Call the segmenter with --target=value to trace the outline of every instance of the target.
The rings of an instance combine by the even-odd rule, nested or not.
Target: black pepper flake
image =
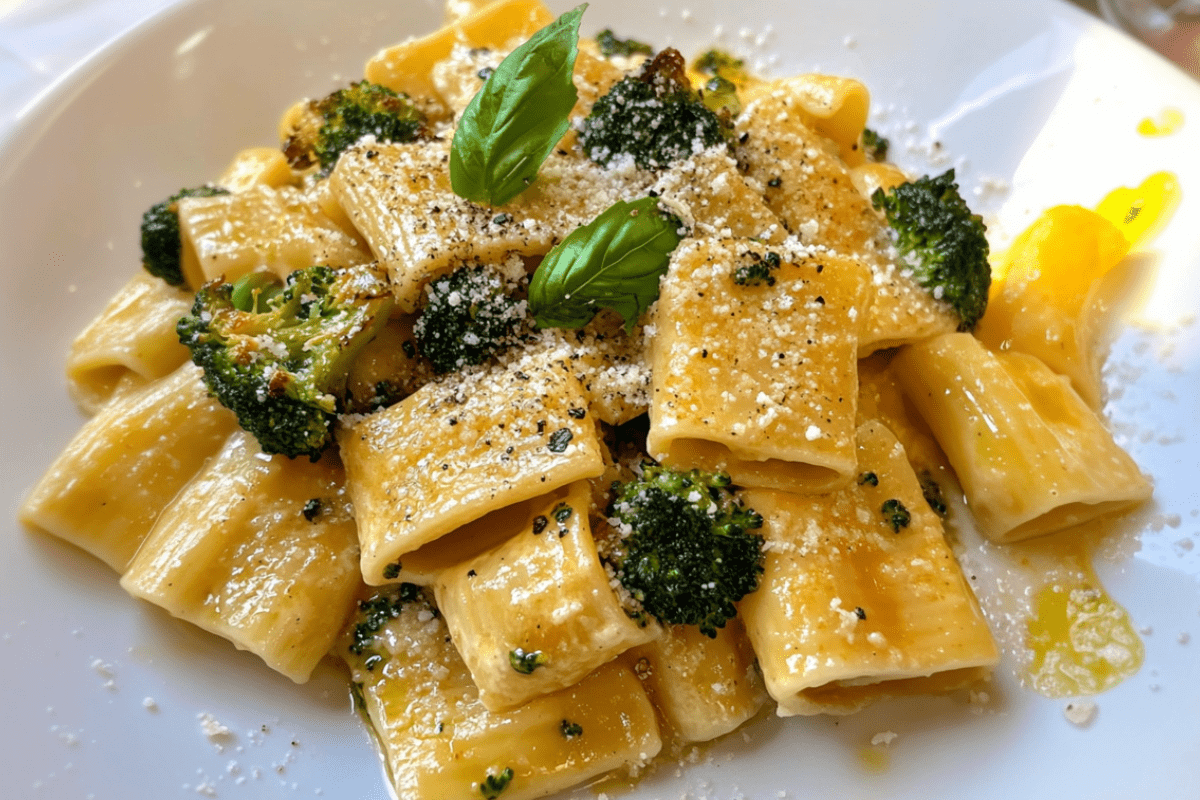
[[[396,561],[385,565],[382,575],[385,580],[393,580],[399,577],[402,567],[402,561]]]
[[[818,274],[822,273],[824,269],[824,265],[819,263],[816,267],[816,271]]]
[[[740,144],[746,144],[749,140],[750,136],[749,132],[744,132],[740,135],[738,140]]]
[[[513,219],[508,213],[502,213],[495,216],[492,220],[492,224],[500,226],[508,223]]]
[[[467,572],[467,576],[468,578],[472,578],[477,576],[477,574],[476,570],[472,569]]]
[[[453,426],[457,425],[458,421],[456,417],[452,417],[448,419],[448,425]]]
[[[573,434],[569,428],[562,428],[557,430],[550,435],[547,447],[550,452],[555,453],[564,453],[573,437]]]
[[[872,472],[863,472],[858,475],[858,485],[863,485],[878,486],[879,481],[876,473]]]
[[[866,620],[867,616],[865,610],[861,607],[855,607],[854,612],[859,620]]]
[[[484,67],[477,71],[477,76],[478,78],[485,81],[493,74],[495,68],[488,66],[490,67]]]
[[[540,436],[540,434],[544,433],[547,423],[546,420],[539,420],[537,423],[537,432]]]
[[[581,408],[572,408],[567,411],[569,416],[575,419],[583,419],[586,415],[586,410]]]
[[[563,737],[568,740],[579,737],[583,734],[583,727],[577,723],[571,722],[569,720],[563,719],[560,725],[560,731]]]
[[[564,523],[572,516],[573,508],[564,502],[558,503],[552,511],[552,515],[558,523]]]
[[[782,184],[782,179],[778,176],[774,176],[769,180],[767,185],[772,188],[779,188]]]
[[[534,535],[539,535],[545,530],[548,525],[548,518],[543,515],[537,515],[532,522],[532,531]]]
[[[708,349],[702,349],[701,356],[703,358],[707,358],[709,354],[707,350]]]
[[[374,150],[367,150],[364,156],[368,159],[373,159],[378,156],[378,152]]]
[[[515,377],[523,381],[527,381],[530,379],[528,375],[522,371],[515,372]]]
[[[826,302],[823,296],[818,296],[815,298],[815,302],[823,306]]]
[[[401,344],[401,348],[406,357],[413,359],[417,357],[417,351],[414,342],[410,340],[406,340]]]
[[[306,502],[301,512],[305,519],[311,522],[315,520],[317,516],[321,513],[322,507],[322,501],[318,498],[313,498]]]

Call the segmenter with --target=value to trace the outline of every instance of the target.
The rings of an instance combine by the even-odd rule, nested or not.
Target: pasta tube
[[[587,516],[592,493],[588,483],[581,480],[534,503],[520,531],[500,546],[443,572],[435,587],[437,603],[487,708],[498,711],[519,706],[536,697],[571,685],[629,648],[650,641],[657,628],[635,622],[625,612],[611,588],[609,576],[599,561]]]
[[[879,423],[869,421],[858,428],[859,479],[832,495],[806,496],[759,490],[743,492],[745,502],[763,515],[767,554],[760,588],[742,600],[739,610],[760,663],[768,692],[777,702],[779,715],[853,712],[878,697],[940,687],[979,676],[978,670],[996,664],[998,652],[976,600],[944,539],[940,519],[928,506],[903,450],[893,435]]]
[[[189,293],[172,287],[141,270],[124,286],[101,313],[73,341],[66,365],[68,385],[74,399],[87,414],[95,414],[125,383],[138,386],[166,376],[188,360],[188,351],[179,341],[175,328],[179,319],[190,310],[193,298]]]
[[[428,385],[399,403],[340,430],[338,436],[359,529],[364,579],[376,585],[399,577],[404,555],[494,510],[538,496],[568,483],[600,475],[604,469],[602,446],[581,389],[564,364],[540,364],[523,362]]]
[[[360,584],[356,530],[345,495],[343,470],[330,453],[319,462],[264,456],[251,435],[239,430],[230,437],[221,451],[166,508],[125,572],[120,585],[128,592],[258,655],[273,669],[299,683],[305,681],[330,648],[353,605]]]
[[[829,490],[850,480],[855,471],[855,431],[857,322],[866,295],[867,271],[858,262],[829,255],[781,249],[777,252],[755,242],[700,240],[677,249],[661,286],[651,353],[652,389],[647,447],[651,456],[675,468],[729,472],[735,484],[801,492]],[[763,270],[764,280],[745,277]]]
[[[662,745],[653,708],[632,669],[612,661],[568,688],[535,699],[509,712],[491,712],[484,706],[440,614],[423,599],[409,599],[369,642],[362,641],[369,630],[356,626],[338,649],[347,660],[367,713],[381,743],[398,800],[479,800],[482,788],[502,788],[504,800],[527,800],[553,793],[623,766],[642,765],[656,754]]]
[[[1117,446],[1107,429],[1068,383],[1035,358],[1018,353],[995,354],[969,334],[949,334],[902,350],[892,363],[892,371],[933,432],[954,469],[980,530],[994,541],[1009,542],[1046,534],[1137,505],[1150,497],[1152,488],[1130,456]]]
[[[682,625],[665,627],[661,636],[651,643],[630,651],[624,660],[635,662],[635,669],[669,728],[684,742],[699,742],[712,740],[735,729],[758,713],[768,699],[750,644],[740,620],[735,618],[716,631],[716,638],[709,638],[695,626]]]
[[[192,274],[185,269],[189,284],[196,287],[222,276],[230,283],[264,265],[284,278],[293,271],[318,264],[344,268],[367,263],[372,259],[364,244],[322,213],[314,199],[290,187],[274,189],[266,185],[256,185],[240,193],[183,199],[178,203],[180,226],[185,252],[194,258],[200,275]]]
[[[238,426],[234,415],[209,396],[199,370],[188,362],[166,377],[109,403],[81,429],[40,480],[20,510],[21,520],[71,542],[123,573],[164,508]]]

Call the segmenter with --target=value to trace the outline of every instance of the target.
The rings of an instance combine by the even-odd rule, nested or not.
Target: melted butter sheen
[[[1184,113],[1178,108],[1169,107],[1162,110],[1156,118],[1147,117],[1142,119],[1137,126],[1137,132],[1141,135],[1147,137],[1160,137],[1170,135],[1178,131],[1184,123]]]
[[[1027,645],[1032,652],[1025,683],[1047,697],[1060,697],[1097,694],[1111,688],[1137,672],[1144,658],[1144,648],[1125,609],[1113,600],[1090,574],[1075,582],[1054,582],[1042,588],[1034,597],[1032,615],[1028,622]]]
[[[1164,171],[1150,175],[1137,188],[1120,187],[1109,193],[1096,208],[1097,213],[1118,227],[1134,249],[1147,243],[1162,229],[1172,216],[1181,199],[1181,190],[1177,177],[1172,173]]]

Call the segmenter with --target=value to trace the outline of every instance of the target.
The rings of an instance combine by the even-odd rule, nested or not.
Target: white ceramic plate
[[[1086,731],[1063,720],[1062,704],[1020,689],[1006,664],[984,710],[938,698],[881,704],[853,717],[761,721],[703,752],[697,765],[660,767],[627,798],[1007,798],[1013,797],[1176,798],[1200,796],[1200,547],[1200,443],[1195,424],[1200,386],[1200,340],[1193,316],[1200,308],[1200,88],[1158,58],[1067,5],[1050,0],[819,3],[778,0],[660,2],[596,0],[584,19],[588,32],[611,25],[619,32],[692,52],[714,43],[749,55],[772,75],[819,69],[858,76],[873,89],[879,127],[893,136],[893,156],[916,172],[957,164],[961,182],[1003,242],[1052,202],[1093,204],[1109,190],[1165,168],[1178,174],[1186,199],[1159,240],[1158,281],[1139,311],[1141,323],[1118,340],[1110,366],[1118,390],[1109,411],[1121,440],[1158,483],[1154,505],[1124,524],[1142,535],[1139,552],[1098,566],[1109,589],[1148,633],[1143,671],[1098,699],[1100,714]],[[145,207],[176,189],[212,178],[240,146],[273,143],[278,115],[297,97],[319,94],[358,76],[364,59],[381,46],[436,26],[441,3],[199,1],[185,4],[106,50],[57,89],[11,134],[0,157],[0,405],[5,457],[0,572],[0,769],[6,798],[387,797],[379,763],[336,670],[323,668],[309,685],[294,687],[249,656],[125,596],[107,567],[70,547],[13,523],[20,499],[81,423],[63,388],[62,363],[70,339],[138,266],[137,221]],[[1187,119],[1177,134],[1152,140],[1135,134],[1138,121],[1170,106]],[[886,769],[868,770],[860,756],[874,734],[895,731]],[[198,716],[205,712],[230,728],[233,737],[221,751],[202,734]]]

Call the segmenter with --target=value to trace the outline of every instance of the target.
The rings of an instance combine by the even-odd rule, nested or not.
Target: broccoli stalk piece
[[[191,351],[192,360],[202,368],[210,391],[237,415],[240,425],[256,437],[264,452],[317,460],[332,440],[332,426],[344,396],[347,371],[354,357],[386,321],[393,303],[387,280],[373,265],[339,270],[316,265],[290,274],[282,291],[269,297],[258,290],[245,291],[247,285],[261,282],[261,274],[253,274],[234,284],[219,279],[205,285],[197,294],[191,314],[181,318],[176,329],[180,339]]]
[[[623,537],[609,558],[622,585],[646,610],[664,623],[695,625],[710,638],[737,613],[734,603],[757,588],[763,569],[763,537],[748,531],[762,527],[762,517],[736,500],[727,474],[698,471],[680,472],[647,463],[640,478],[619,486],[609,511],[610,520]]]
[[[590,159],[604,166],[610,166],[626,155],[631,156],[639,167],[646,169],[662,168],[674,161],[689,157],[694,153],[697,141],[706,148],[726,141],[732,129],[732,119],[728,110],[721,114],[707,107],[688,79],[685,61],[678,51],[668,48],[659,53],[643,67],[639,75],[625,77],[595,103],[580,132],[579,142]],[[729,97],[723,96],[721,108],[728,106]]]
[[[407,95],[395,92],[387,87],[361,80],[320,99],[308,103],[284,140],[282,149],[293,169],[306,169],[319,163],[321,175],[327,175],[333,168],[342,152],[365,136],[372,135],[379,142],[410,142],[427,135],[426,118]]]
[[[483,363],[513,335],[525,314],[526,303],[514,298],[508,291],[502,276],[489,267],[466,265],[427,284],[423,306],[413,328],[418,352],[429,359],[436,373],[442,374]]]
[[[165,200],[150,207],[143,215],[140,229],[143,266],[150,274],[173,286],[183,286],[186,280],[182,270],[182,245],[177,201],[187,197],[208,197],[229,193],[226,189],[213,186],[202,186],[183,189]]]
[[[902,184],[885,193],[883,189],[877,189],[872,196],[873,207],[884,211],[902,262],[912,269],[914,278],[936,298],[946,301],[960,317],[959,331],[971,331],[986,310],[991,274],[988,260],[989,248],[981,217],[972,213],[960,195],[952,169],[937,177],[925,176],[915,181]]]

